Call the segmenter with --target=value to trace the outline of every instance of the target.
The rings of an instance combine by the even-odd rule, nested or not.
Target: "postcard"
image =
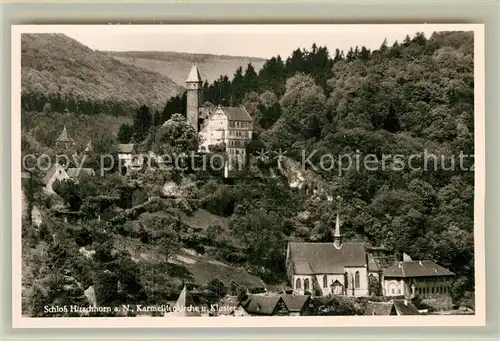
[[[484,196],[485,192],[484,133],[484,25],[474,24],[355,25],[12,25],[12,67],[13,319],[15,328],[126,327],[164,327],[431,326],[485,326]]]

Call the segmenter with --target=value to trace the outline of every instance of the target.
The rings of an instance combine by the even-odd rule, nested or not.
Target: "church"
[[[211,151],[215,148],[220,147],[229,155],[244,161],[244,157],[246,153],[246,146],[252,138],[253,126],[253,121],[246,109],[242,106],[235,107],[231,106],[213,106],[203,105],[202,87],[203,81],[196,65],[193,65],[186,80],[187,98],[187,123],[193,127],[199,135],[200,139],[200,152]]]
[[[374,275],[369,273],[368,256],[364,244],[355,242],[344,242],[340,227],[340,219],[337,215],[333,242],[326,243],[308,242],[290,242],[287,247],[286,262],[287,274],[295,294],[310,294],[314,296],[325,296],[329,294],[351,296],[369,296],[369,277]]]

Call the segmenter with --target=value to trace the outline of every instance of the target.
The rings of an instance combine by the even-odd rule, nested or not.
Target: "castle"
[[[199,72],[197,66],[193,65],[188,76],[186,81],[187,97],[187,123],[194,128],[199,135],[200,139],[200,151],[211,151],[215,148],[220,147],[230,156],[243,160],[246,153],[246,145],[252,139],[253,127],[253,121],[246,109],[242,106],[237,107],[227,106],[211,106],[203,104],[202,87],[203,82]]]

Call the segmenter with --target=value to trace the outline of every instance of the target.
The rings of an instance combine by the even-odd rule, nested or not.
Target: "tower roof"
[[[66,126],[64,126],[63,130],[59,136],[56,140],[56,142],[74,142],[73,139],[70,138],[67,132]]]
[[[199,72],[196,64],[193,64],[193,65],[186,80],[186,82],[202,82],[202,79]]]
[[[340,228],[340,220],[338,212],[336,218],[336,223],[334,233],[334,237],[341,237]]]

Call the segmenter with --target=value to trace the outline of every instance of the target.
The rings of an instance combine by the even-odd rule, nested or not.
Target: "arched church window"
[[[304,290],[309,290],[309,279],[306,278],[304,281]]]
[[[345,272],[344,276],[345,288],[349,288],[349,276],[348,272]]]
[[[327,288],[327,283],[328,285],[327,280],[327,275],[324,275],[323,278],[323,288]]]
[[[301,282],[300,278],[297,278],[295,286],[296,289],[301,289]]]
[[[355,276],[355,288],[359,288],[360,286],[360,275],[359,271],[356,271]]]

